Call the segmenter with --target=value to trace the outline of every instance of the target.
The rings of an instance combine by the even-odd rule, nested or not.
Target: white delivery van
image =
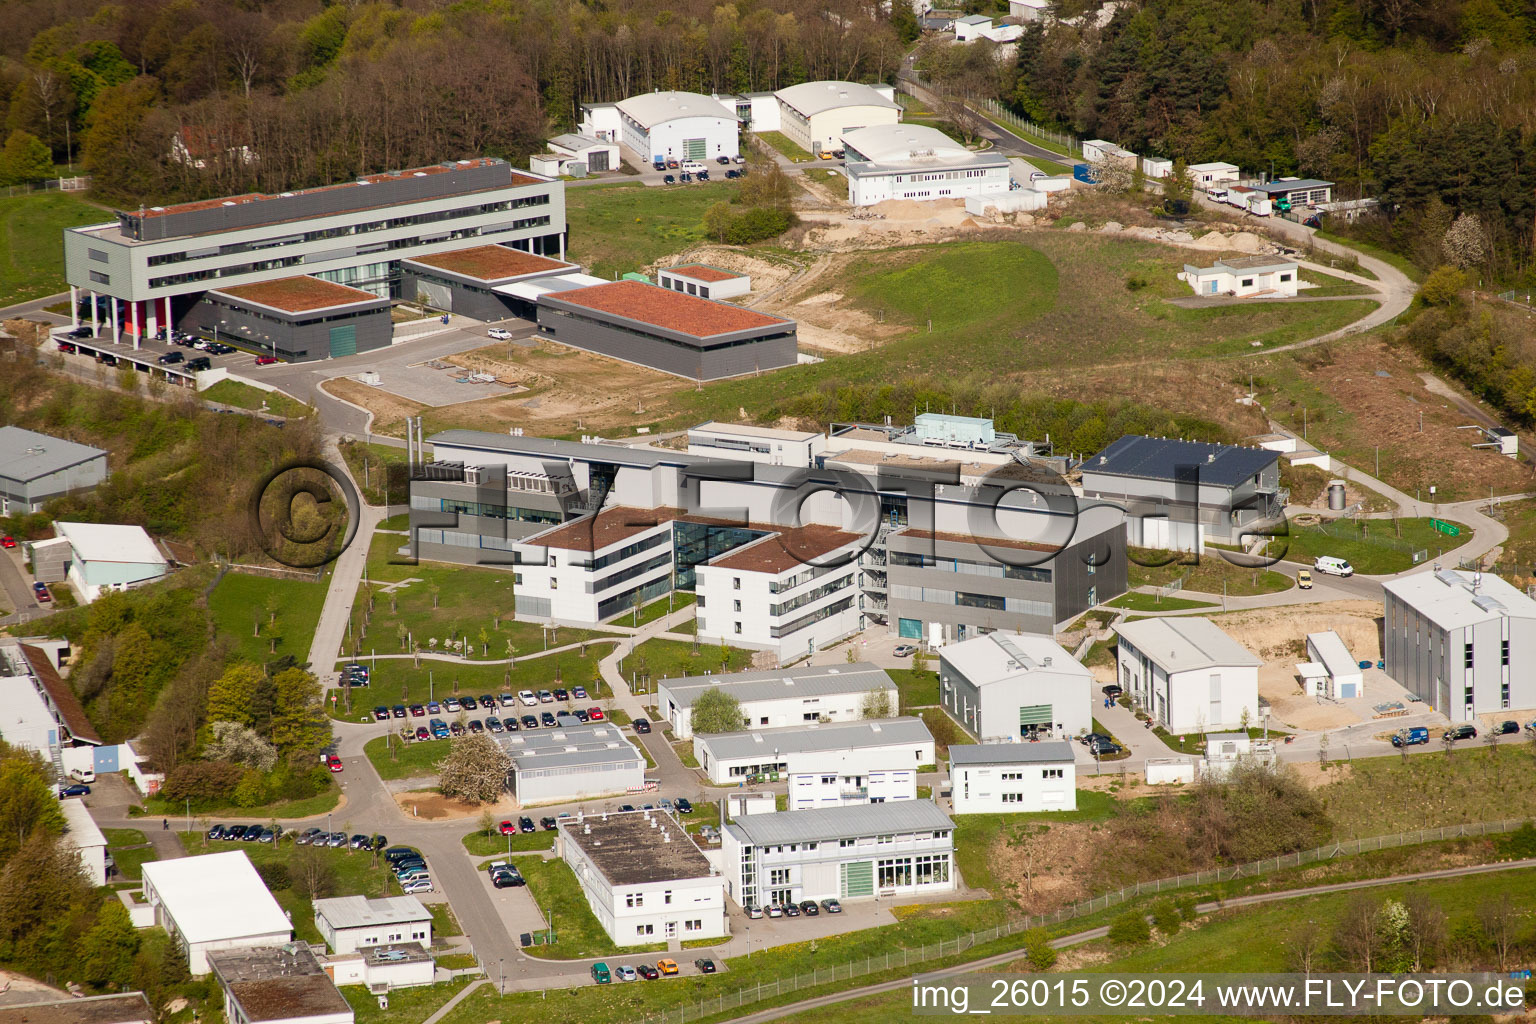
[[[1322,556],[1315,559],[1313,570],[1326,574],[1344,577],[1352,576],[1354,571],[1349,562],[1343,559],[1327,556]]]
[[[94,767],[72,768],[68,773],[71,780],[75,782],[88,785],[96,783]]]
[[[695,174],[699,172],[708,170],[706,165],[697,161],[682,161],[680,170]]]

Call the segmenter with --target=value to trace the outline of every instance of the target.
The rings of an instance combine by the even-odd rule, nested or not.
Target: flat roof
[[[844,751],[933,742],[933,736],[922,719],[906,716],[886,719],[815,723],[785,728],[702,735],[694,743],[708,748],[717,762],[766,755],[780,755]]]
[[[185,941],[192,943],[292,932],[292,923],[266,887],[244,851],[230,851],[144,864],[143,878],[153,886]]]
[[[510,248],[503,245],[491,244],[400,260],[404,264],[416,264],[490,283],[497,283],[524,276],[581,269],[576,264]]]
[[[714,117],[732,121],[740,120],[734,111],[707,95],[683,91],[658,91],[629,97],[614,104],[622,113],[647,130],[661,123],[689,117]]]
[[[644,509],[630,506],[614,506],[598,512],[551,528],[517,542],[519,544],[575,551],[592,552],[599,551],[637,535],[670,523],[683,514],[682,510],[677,508]]]
[[[58,716],[73,739],[99,745],[103,742],[85,712],[82,703],[69,685],[61,676],[46,652],[42,648],[22,643],[19,648],[33,675],[46,693]]]
[[[1279,453],[1268,449],[1126,434],[1081,465],[1082,473],[1166,481],[1180,479],[1183,472],[1197,470],[1199,483],[1234,488],[1278,462]]]
[[[971,683],[979,687],[1040,673],[1091,678],[1092,673],[1049,636],[1017,632],[997,631],[957,643],[947,644],[939,650],[941,658],[959,672]]]
[[[811,560],[830,553],[840,548],[867,540],[866,536],[825,525],[813,524],[796,528],[782,528],[769,535],[741,546],[715,558],[708,563],[709,567],[748,572],[782,573],[811,564]]]
[[[213,293],[291,313],[302,313],[375,301],[386,301],[370,292],[305,275],[255,283],[210,289]]]
[[[1178,672],[1224,666],[1260,666],[1263,662],[1207,618],[1179,616],[1142,619],[1116,624],[1113,630],[1158,665],[1171,672]]]
[[[740,816],[729,825],[738,835],[755,846],[804,842],[815,842],[912,832],[952,830],[954,826],[950,818],[931,801],[921,799]]]
[[[145,530],[136,525],[65,522],[55,522],[55,528],[59,535],[67,540],[74,554],[83,561],[92,562],[145,564],[165,565],[167,560]]]
[[[709,421],[688,429],[690,433],[695,431],[734,436],[771,438],[801,442],[809,441],[824,436],[819,432],[795,431],[786,429],[717,421]]]
[[[1359,673],[1358,661],[1352,656],[1342,638],[1336,631],[1329,630],[1307,634],[1306,639],[1317,652],[1319,659],[1330,675]]]
[[[795,321],[633,280],[621,280],[614,282],[542,296],[539,301],[567,304],[696,338],[704,338],[776,326],[794,327]]]
[[[399,923],[412,923],[431,919],[431,915],[420,901],[413,895],[393,897],[371,898],[356,895],[314,900],[313,907],[316,915],[323,918],[334,928],[347,928]]]
[[[699,263],[691,263],[663,269],[663,272],[685,277],[695,280],[710,283],[747,277],[748,275],[719,268]]]
[[[679,822],[666,811],[640,811],[586,814],[580,819],[561,819],[561,832],[565,842],[573,843],[589,858],[611,886],[628,886],[682,879],[706,878],[714,874],[710,862],[685,832]]]
[[[433,435],[427,439],[430,444],[471,448],[536,457],[549,456],[565,459],[613,463],[617,465],[649,468],[662,465],[677,466],[699,465],[715,461],[708,457],[643,446],[586,443],[532,436],[512,436],[508,434],[464,429],[450,429]]]
[[[1249,184],[1251,188],[1265,192],[1271,195],[1280,194],[1300,189],[1330,188],[1335,183],[1317,179],[1304,178],[1292,180],[1279,179],[1264,183]]]
[[[831,110],[853,106],[870,106],[900,109],[899,105],[871,86],[854,82],[829,80],[802,83],[778,90],[774,95],[781,102],[797,111],[806,118]]]
[[[688,708],[700,694],[717,687],[744,702],[775,699],[793,699],[894,688],[895,684],[884,670],[871,664],[862,662],[836,667],[819,666],[683,677],[660,681],[659,687],[666,690],[672,702],[679,708]]]
[[[148,1024],[158,1018],[143,992],[135,992],[12,1004],[0,1006],[0,1024]]]
[[[951,764],[1017,764],[1074,762],[1075,758],[1071,743],[1065,740],[1052,740],[1030,743],[953,744],[948,747]]]
[[[308,1017],[340,1015],[352,1016],[352,1009],[306,944],[294,942],[278,946],[254,947],[208,951],[206,955],[211,969],[240,1008],[244,1020],[252,1022],[277,1021]]]
[[[1276,256],[1249,256],[1239,258],[1221,259],[1215,262],[1217,266],[1223,266],[1235,270],[1259,270],[1263,269],[1297,267],[1296,261]]]
[[[842,133],[840,137],[844,144],[870,163],[900,165],[983,160],[990,164],[1006,164],[1006,158],[974,152],[935,128],[915,123],[896,123],[861,127]]]
[[[1442,629],[1456,629],[1502,616],[1524,619],[1536,618],[1536,602],[1494,573],[1471,574],[1449,569],[1440,569],[1429,572],[1420,572],[1383,581],[1383,589],[1414,609]]]
[[[921,539],[964,544],[1003,547],[1044,552],[1055,552],[1061,550],[1060,545],[1052,545],[1015,538],[1001,538],[908,528],[897,530],[895,535]]]
[[[68,798],[60,800],[60,807],[67,824],[66,840],[76,848],[86,848],[106,845],[106,838],[93,819],[83,800],[79,798]]]
[[[106,455],[105,450],[15,426],[0,426],[0,477],[28,482]]]
[[[502,734],[495,736],[513,762],[514,769],[521,771],[561,767],[576,768],[598,765],[617,765],[634,762],[643,766],[644,762],[638,750],[616,727],[608,723],[588,724]]]

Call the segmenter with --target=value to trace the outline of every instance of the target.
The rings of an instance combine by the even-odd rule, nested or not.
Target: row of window
[[[1052,570],[1047,568],[1004,565],[997,562],[935,556],[926,554],[892,550],[889,555],[890,564],[911,567],[928,568],[993,578],[1003,578],[1037,582],[1051,582]],[[978,544],[986,541],[978,539]]]
[[[770,632],[771,638],[776,639],[791,635],[816,623],[850,609],[853,605],[853,598],[848,597],[825,606],[797,619],[774,628]]]
[[[882,859],[877,862],[877,881],[879,888],[883,889],[942,884],[947,884],[950,879],[950,858],[946,855],[923,855],[914,857],[902,857]]]
[[[1050,616],[1052,607],[1050,602],[929,588],[898,584],[890,588],[891,600],[914,601],[938,605],[952,605],[1002,611],[1018,614],[1036,616]]]
[[[855,576],[851,573],[838,579],[833,580],[779,604],[770,605],[770,615],[779,616],[796,610],[852,585]]]
[[[561,513],[490,503],[476,502],[447,498],[439,499],[440,511],[478,517],[541,524],[557,524],[561,522]]]
[[[587,593],[601,593],[623,583],[646,574],[664,566],[670,566],[672,559],[671,551],[664,551],[644,561],[613,573],[603,578],[587,584]],[[670,582],[670,574],[666,580]]]

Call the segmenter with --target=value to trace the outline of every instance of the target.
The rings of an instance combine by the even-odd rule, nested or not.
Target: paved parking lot
[[[213,355],[187,347],[171,345],[167,342],[148,340],[142,342],[136,348],[131,338],[113,344],[109,331],[103,336],[86,339],[70,339],[57,336],[53,348],[58,353],[58,343],[91,346],[120,357],[126,357],[157,364],[159,357],[170,352],[181,353],[184,363],[173,365],[171,369],[184,370],[185,361],[199,356],[208,358],[213,368],[227,368],[230,372],[248,375],[259,368],[254,365],[255,356],[245,350],[223,355]],[[82,367],[96,362],[93,356],[62,353],[68,366]]]
[[[494,382],[477,382],[463,381],[467,374],[462,369],[450,366],[435,369],[429,361],[377,370],[380,388],[391,393],[431,407],[449,405],[478,399],[510,394],[523,389],[510,387]]]

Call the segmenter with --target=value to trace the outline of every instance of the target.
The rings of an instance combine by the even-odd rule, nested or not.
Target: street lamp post
[[[505,959],[502,957],[499,961],[499,982],[500,994],[504,996],[505,992],[505,975],[504,971]]]
[[[188,797],[186,802],[187,824],[187,831],[190,835],[191,831],[190,801],[190,797]]]

